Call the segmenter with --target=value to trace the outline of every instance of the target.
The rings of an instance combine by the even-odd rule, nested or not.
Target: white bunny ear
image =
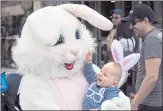
[[[115,62],[119,62],[121,64],[123,60],[123,48],[119,41],[115,40],[114,39],[111,46],[111,50],[113,58]]]
[[[64,4],[59,6],[61,7],[67,11],[68,12],[77,17],[79,17],[87,21],[91,24],[100,29],[105,30],[109,30],[113,28],[113,26],[112,22],[100,14],[94,10],[90,8],[85,5],[75,4]]]
[[[136,54],[132,54],[124,58],[122,66],[122,70],[125,71],[127,71],[135,65],[138,61],[140,57],[140,54],[138,53]]]
[[[128,77],[128,75],[127,71],[135,65],[138,61],[140,57],[140,54],[138,53],[136,54],[132,54],[128,56],[125,57],[122,64],[121,63],[122,71],[122,75],[118,85],[118,88],[120,88],[126,81]]]

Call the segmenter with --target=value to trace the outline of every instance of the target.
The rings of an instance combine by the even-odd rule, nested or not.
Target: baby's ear
[[[138,53],[136,54],[132,54],[124,58],[122,66],[123,70],[122,68],[123,71],[127,71],[135,65],[138,61],[140,57],[140,54]]]
[[[122,62],[123,58],[123,48],[119,41],[115,40],[114,39],[111,46],[111,50],[113,58],[115,62],[120,62],[118,63]]]

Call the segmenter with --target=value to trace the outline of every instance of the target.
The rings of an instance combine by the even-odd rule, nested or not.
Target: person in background
[[[152,9],[148,6],[144,4],[136,4],[131,10],[128,16],[122,20],[130,22],[133,29],[137,35],[141,35],[139,37],[143,38],[144,40],[141,49],[140,53],[141,55],[140,57],[138,71],[136,83],[136,94],[134,98],[131,103],[131,106],[132,110],[158,110],[162,111],[163,110],[162,99],[162,32],[155,27],[156,20],[155,19],[155,15]]]
[[[113,31],[115,32],[113,32],[111,37],[112,37],[108,45],[110,46],[108,47],[111,47],[112,41],[115,39],[119,41],[120,41],[121,45],[123,46],[124,52],[124,57],[129,55],[130,54],[134,52],[136,52],[137,48],[137,41],[135,37],[135,35],[133,29],[131,29],[130,24],[130,22],[128,22],[122,21],[122,22],[118,24],[116,30]],[[112,59],[111,60],[112,62]]]
[[[136,49],[136,42],[133,30],[130,28],[130,22],[122,22],[117,26],[116,35],[113,39],[113,40],[115,39],[119,41],[123,47],[124,53],[124,57],[128,56],[129,55],[135,51]]]
[[[122,20],[124,16],[124,12],[120,9],[116,9],[112,10],[112,16],[111,17],[113,25],[113,29],[110,31],[106,41],[107,41],[107,50],[108,54],[107,52],[108,59],[107,62],[110,60],[112,60],[112,55],[110,50],[112,41],[113,41],[113,39],[116,35],[116,30],[117,26],[121,23],[121,19]]]
[[[120,9],[114,9],[113,11],[112,9],[112,14],[111,18],[113,23],[114,28],[116,28],[118,24],[119,25],[121,22],[121,21],[124,17],[124,12]]]

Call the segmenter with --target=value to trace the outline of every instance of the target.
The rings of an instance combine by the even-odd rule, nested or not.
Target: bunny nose
[[[75,56],[77,56],[79,52],[79,49],[74,49],[76,50],[71,50],[71,53]]]

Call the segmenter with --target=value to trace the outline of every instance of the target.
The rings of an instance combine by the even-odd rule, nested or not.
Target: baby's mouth
[[[97,78],[99,82],[103,81],[98,77],[99,78]]]
[[[74,66],[75,62],[71,63],[64,63],[65,68],[68,70],[72,70]]]

